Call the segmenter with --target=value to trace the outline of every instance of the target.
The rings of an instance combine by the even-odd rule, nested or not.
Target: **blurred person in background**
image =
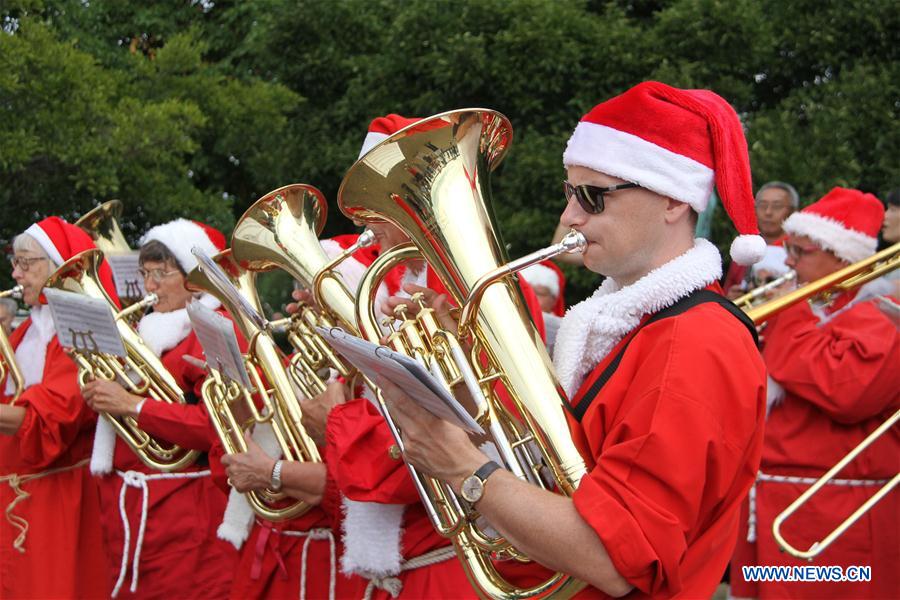
[[[18,307],[18,303],[13,298],[0,298],[0,327],[7,336],[9,336],[13,329],[13,323]]]

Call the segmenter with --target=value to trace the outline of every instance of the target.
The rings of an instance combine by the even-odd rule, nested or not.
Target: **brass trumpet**
[[[442,330],[426,307],[415,321],[406,320],[392,337],[392,343],[443,376],[450,387],[465,385],[478,404],[477,418],[492,439],[505,466],[517,476],[536,485],[571,496],[586,471],[584,461],[573,444],[563,410],[564,397],[542,342],[510,273],[542,258],[580,248],[577,240],[510,264],[492,212],[488,175],[501,162],[511,143],[512,127],[503,115],[483,108],[442,113],[403,129],[376,146],[350,168],[339,190],[339,206],[347,216],[359,221],[386,220],[403,229],[416,248],[398,248],[380,256],[366,274],[357,295],[357,318],[362,336],[376,343],[382,334],[371,308],[380,279],[399,260],[422,256],[464,312],[458,332]],[[436,530],[451,538],[470,581],[480,597],[509,599],[552,595],[567,598],[585,587],[585,583],[560,572],[532,588],[522,589],[502,577],[491,559],[501,555],[524,561],[528,559],[484,525],[477,512],[460,501],[447,485],[410,470]],[[519,421],[497,396],[497,385],[505,387],[523,421]],[[460,339],[473,342],[467,357]],[[388,420],[400,447],[396,427]]]
[[[24,377],[16,360],[15,353],[5,332],[0,327],[0,381],[3,381],[5,377],[9,377],[13,384],[13,392],[8,403],[11,405],[15,403],[25,388]],[[17,285],[10,289],[0,292],[0,298],[10,297],[18,299],[22,298],[23,286]]]
[[[798,558],[812,560],[826,549],[857,521],[900,483],[900,473],[896,474],[878,491],[820,541],[813,542],[807,550],[799,550],[784,538],[781,529],[786,520],[807,502],[845,467],[878,438],[890,431],[900,418],[899,409],[822,476],[774,519],[772,529],[773,535],[781,549]],[[746,311],[755,323],[760,324],[793,304],[813,298],[819,298],[826,302],[836,294],[849,291],[892,271],[900,266],[900,242],[874,255],[802,287],[784,296]]]
[[[78,366],[78,378],[81,388],[91,379],[115,380],[131,393],[161,401],[183,404],[185,399],[176,379],[165,367],[157,356],[146,346],[141,338],[128,322],[128,316],[157,302],[154,293],[123,311],[118,311],[114,302],[107,294],[100,282],[99,269],[104,256],[100,250],[92,249],[77,254],[60,266],[50,277],[44,286],[76,293],[103,300],[113,307],[118,330],[127,353],[126,358],[74,349],[74,358]],[[153,438],[139,427],[134,419],[127,417],[121,418],[102,413],[118,434],[148,467],[165,472],[180,470],[192,464],[200,454],[196,451],[183,449],[176,445]]]
[[[244,357],[244,366],[254,388],[250,389],[225,378],[214,368],[210,368],[210,375],[203,384],[201,393],[213,424],[226,452],[230,454],[247,452],[244,431],[255,425],[271,428],[285,461],[316,462],[322,461],[316,446],[301,425],[302,410],[284,366],[284,357],[268,333],[255,288],[255,273],[241,268],[234,259],[231,250],[225,250],[212,259],[220,271],[214,274],[202,263],[189,273],[187,283],[190,289],[205,291],[216,297],[230,313],[248,342],[248,349]],[[303,515],[311,507],[306,503],[270,490],[245,493],[253,512],[270,521],[280,521]],[[223,288],[223,280],[251,305],[255,314],[250,314],[235,302],[235,294]],[[262,409],[257,408],[255,397],[259,399]],[[250,415],[247,421],[242,420],[243,415]]]

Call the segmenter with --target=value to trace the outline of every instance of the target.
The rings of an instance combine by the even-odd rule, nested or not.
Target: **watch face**
[[[483,493],[483,482],[476,476],[473,475],[466,478],[461,485],[461,496],[467,501],[471,503],[477,502],[481,497]]]

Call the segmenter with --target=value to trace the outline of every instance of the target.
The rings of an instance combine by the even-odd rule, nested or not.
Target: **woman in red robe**
[[[13,402],[11,382],[4,381],[0,390],[0,501],[7,517],[0,520],[0,598],[108,598],[110,568],[103,546],[100,525],[101,517],[96,485],[90,476],[87,464],[97,416],[82,401],[77,378],[77,367],[59,344],[49,308],[39,302],[42,287],[54,269],[77,253],[95,247],[86,232],[53,216],[33,225],[14,241],[13,277],[23,288],[23,301],[32,307],[31,316],[13,332],[10,341],[25,379],[25,391]],[[99,273],[107,292],[115,298],[109,267],[104,263]]]
[[[112,590],[113,597],[224,598],[229,592],[237,556],[233,547],[216,537],[216,529],[222,519],[226,498],[210,477],[205,455],[192,465],[171,473],[160,473],[146,466],[131,449],[102,419],[95,440],[91,469],[99,478],[103,526],[113,565]],[[201,344],[192,330],[185,305],[194,297],[184,286],[185,275],[198,264],[190,249],[196,246],[212,257],[224,248],[224,235],[197,222],[180,219],[150,229],[142,240],[140,259],[146,290],[159,296],[152,312],[144,316],[138,324],[138,333],[177,381],[188,400],[186,404],[167,403],[130,394],[115,382],[91,381],[84,388],[85,401],[96,411],[135,418],[139,427],[153,437],[188,449],[209,452],[215,437],[199,392],[206,377]],[[217,310],[220,303],[205,293],[195,300]]]

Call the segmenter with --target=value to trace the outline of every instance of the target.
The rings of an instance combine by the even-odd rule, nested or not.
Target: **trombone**
[[[900,418],[899,409],[815,482],[809,488],[774,519],[772,529],[774,537],[782,550],[795,557],[811,561],[825,550],[850,527],[889,493],[900,483],[900,473],[893,476],[887,483],[821,540],[812,543],[807,550],[800,550],[787,541],[781,531],[784,522],[808,501],[838,473],[881,436],[890,431]],[[890,272],[900,266],[900,242],[874,255],[802,287],[786,295],[746,311],[752,320],[758,325],[795,303],[813,298],[821,298],[826,303],[839,293],[849,291]]]
[[[8,375],[13,385],[13,392],[10,397],[9,404],[14,404],[24,390],[25,386],[24,377],[16,360],[15,353],[5,332],[0,327],[0,382]],[[22,297],[23,285],[17,285],[10,289],[0,292],[0,298],[11,297],[17,299]]]
[[[796,274],[795,270],[790,270],[783,275],[763,285],[757,287],[740,296],[733,301],[734,304],[746,312],[750,309],[759,304],[760,300],[764,300],[767,294],[771,291],[776,289],[787,282],[795,280]]]

